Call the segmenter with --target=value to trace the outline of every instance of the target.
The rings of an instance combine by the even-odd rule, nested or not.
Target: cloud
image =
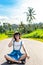
[[[4,16],[0,16],[0,19],[10,19],[8,17]]]

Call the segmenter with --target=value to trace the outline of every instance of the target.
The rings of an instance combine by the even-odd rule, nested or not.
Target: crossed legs
[[[23,54],[19,60],[15,60],[10,57],[11,56],[6,55],[4,56],[6,60],[9,60],[13,62],[21,63],[21,59],[22,60],[26,58],[26,54],[24,54],[24,56]]]

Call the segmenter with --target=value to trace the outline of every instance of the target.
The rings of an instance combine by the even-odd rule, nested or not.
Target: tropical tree
[[[30,7],[28,7],[28,11],[26,12],[27,18],[27,20],[30,24],[34,18],[35,20],[35,14],[36,16],[34,8]]]
[[[26,29],[25,24],[23,24],[22,20],[21,23],[19,25],[19,31],[21,34],[26,32]]]

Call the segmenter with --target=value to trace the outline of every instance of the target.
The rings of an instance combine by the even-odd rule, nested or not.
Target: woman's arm
[[[22,43],[22,45],[23,49],[26,54],[28,59],[31,57],[29,56],[28,56],[24,47]]]
[[[23,45],[22,43],[22,45],[23,49],[26,54],[27,54],[25,49]]]
[[[12,45],[12,43],[13,39],[9,42],[8,47],[11,47]]]

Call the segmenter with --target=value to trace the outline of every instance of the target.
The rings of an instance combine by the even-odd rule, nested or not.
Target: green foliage
[[[4,33],[0,33],[0,40],[2,40],[13,36],[14,32],[13,30],[9,31],[9,30]]]
[[[0,34],[0,40],[2,40],[8,38],[8,36],[4,33],[2,34]]]
[[[26,33],[26,25],[25,25],[21,22],[19,25],[18,30],[21,34]]]
[[[14,33],[14,31],[13,30],[9,31],[9,30],[4,33],[9,37],[12,37]]]
[[[34,31],[29,34],[25,34],[21,36],[24,38],[43,38],[43,29],[38,29]]]
[[[2,27],[4,26],[0,26],[0,33],[4,33],[5,31],[6,30]]]

